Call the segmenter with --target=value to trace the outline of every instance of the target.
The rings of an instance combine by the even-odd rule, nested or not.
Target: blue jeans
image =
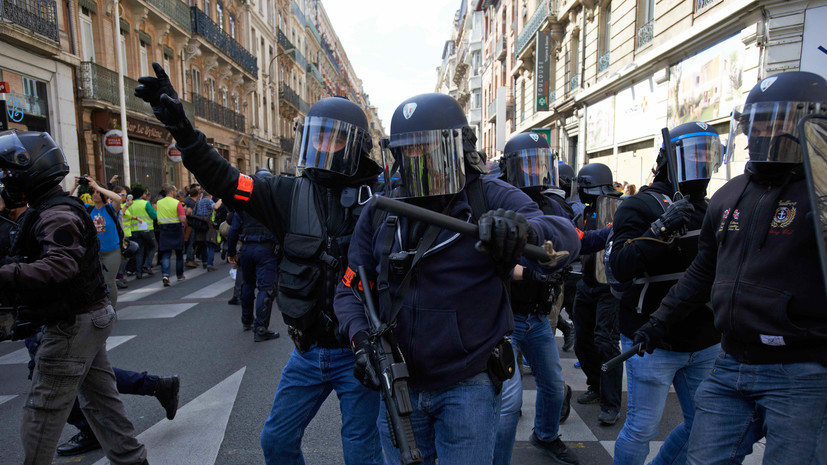
[[[552,441],[559,436],[559,421],[565,393],[565,384],[562,374],[562,368],[552,329],[546,315],[531,314],[527,315],[514,314],[515,329],[510,337],[515,353],[519,349],[532,367],[537,386],[536,413],[534,423],[534,431],[538,438],[544,441]],[[522,390],[520,376],[516,374],[503,385],[503,396],[493,464],[508,464],[512,453],[522,402]]]
[[[413,411],[410,417],[418,449],[420,450],[425,465],[433,465],[438,456],[440,465],[479,465],[491,463],[499,418],[501,396],[494,393],[494,387],[487,373],[480,373],[445,389],[434,391],[421,391],[408,387]],[[393,446],[389,433],[384,402],[382,402],[378,422],[386,463],[390,465],[400,464],[399,450]]]
[[[254,243],[245,243],[240,253],[240,271],[243,276],[244,283],[241,290],[242,324],[253,324],[254,328],[263,327],[269,327],[270,317],[275,296],[278,260],[274,250],[274,242]],[[255,308],[255,319],[253,314]]]
[[[202,244],[203,247],[201,255],[202,263],[208,266],[213,266],[216,244],[211,242],[207,241]]]
[[[689,438],[688,463],[695,465],[713,465],[742,463],[744,456],[750,453],[755,442],[766,436],[766,446],[763,459],[763,465],[806,464],[827,464],[827,367],[816,362],[754,365],[742,364],[722,351],[716,360],[710,375],[700,384],[695,397],[696,410],[694,425]]]
[[[161,266],[162,270],[162,276],[170,277],[170,259],[173,251],[171,250],[160,251]],[[182,250],[175,250],[176,260],[176,277],[181,278],[184,274],[184,259]]]
[[[662,416],[670,385],[674,385],[678,400],[683,413],[684,421],[673,429],[666,439],[658,454],[650,465],[684,464],[686,460],[686,445],[692,428],[695,411],[693,399],[699,385],[711,370],[715,359],[720,352],[720,343],[695,352],[676,352],[660,349],[641,357],[635,356],[626,361],[626,369],[628,389],[627,398],[627,414],[625,424],[618,437],[615,446],[614,463],[620,465],[642,465],[649,453],[649,442],[657,436],[659,424]],[[621,341],[624,351],[632,347],[634,341],[621,334]]]
[[[339,399],[342,416],[341,434],[345,463],[349,465],[372,464],[382,464],[382,456],[376,422],[380,402],[379,393],[362,386],[353,375],[354,356],[350,349],[345,348],[327,349],[313,346],[303,354],[294,349],[282,373],[270,414],[266,421],[261,434],[261,444],[267,464],[305,464],[300,445],[304,431],[332,390],[335,390]]]

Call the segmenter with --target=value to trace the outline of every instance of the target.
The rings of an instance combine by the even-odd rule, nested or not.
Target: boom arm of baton
[[[390,435],[393,443],[400,451],[401,463],[405,465],[422,463],[423,459],[416,443],[410,418],[413,410],[408,389],[407,380],[409,375],[406,363],[392,338],[392,333],[386,324],[382,323],[375,305],[367,276],[366,267],[358,266],[359,285],[363,288],[362,300],[371,329],[372,344],[374,353],[371,362],[380,379],[382,397],[385,404]],[[351,284],[354,289],[358,286]]]
[[[376,208],[407,217],[459,233],[476,237],[478,233],[477,225],[460,220],[456,218],[393,199],[381,196],[373,196]],[[537,261],[546,266],[552,266],[569,255],[569,251],[554,251],[550,240],[541,246],[526,244],[523,250],[523,255]]]
[[[627,360],[633,356],[639,354],[643,347],[643,343],[638,343],[626,351],[604,363],[601,368],[602,372],[607,372],[613,369]]]

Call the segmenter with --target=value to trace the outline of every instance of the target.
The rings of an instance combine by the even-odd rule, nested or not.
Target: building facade
[[[577,169],[587,162],[605,163],[613,170],[616,180],[641,185],[651,180],[651,169],[661,143],[660,129],[698,120],[711,125],[726,143],[730,111],[744,100],[751,87],[763,77],[785,71],[804,70],[827,75],[827,55],[823,51],[826,36],[818,28],[827,18],[827,1],[721,0],[549,0],[501,1],[476,0],[476,5],[461,6],[484,14],[482,100],[483,116],[481,148],[497,156],[502,154],[499,135],[533,131],[545,135],[564,161]],[[735,154],[736,162],[721,168],[710,186],[713,191],[731,177],[742,173],[746,160],[745,154]],[[498,52],[497,44],[501,39],[507,52]],[[458,73],[440,69],[440,75]],[[511,79],[500,79],[503,70]]]

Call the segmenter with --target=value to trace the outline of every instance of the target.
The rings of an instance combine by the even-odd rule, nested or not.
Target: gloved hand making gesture
[[[183,146],[189,145],[195,141],[196,137],[193,127],[187,118],[182,104],[168,76],[160,64],[153,62],[152,67],[157,77],[147,76],[141,77],[137,80],[141,84],[135,88],[134,95],[149,103],[156,118],[165,125],[177,142]]]
[[[501,265],[510,270],[518,262],[526,243],[537,244],[538,238],[536,233],[523,215],[510,210],[500,209],[488,211],[481,216],[478,223],[479,239],[475,246],[477,250],[489,253],[497,264]]]
[[[670,204],[666,211],[656,220],[650,225],[650,233],[656,237],[661,239],[665,239],[677,232],[690,220],[692,214],[695,210],[694,206],[690,203],[688,196]]]
[[[353,337],[352,344],[355,357],[354,372],[354,377],[364,386],[374,390],[380,389],[380,380],[378,375],[374,369],[371,359],[372,348],[367,331],[362,330],[357,332]]]

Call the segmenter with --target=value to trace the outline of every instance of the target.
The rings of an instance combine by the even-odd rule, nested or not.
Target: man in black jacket
[[[757,441],[766,435],[765,464],[827,464],[827,301],[815,239],[813,207],[809,200],[796,124],[805,114],[824,111],[827,103],[827,81],[822,77],[808,72],[790,72],[767,77],[753,87],[743,107],[734,109],[725,160],[739,159],[745,148],[749,158],[745,174],[732,179],[712,196],[699,237],[698,255],[649,320],[635,335],[635,340],[646,343],[647,352],[655,349],[669,329],[682,324],[687,314],[711,299],[715,325],[722,333],[722,350],[710,374],[695,393],[696,414],[688,446],[688,464],[739,463]]]
[[[157,77],[141,77],[134,94],[150,103],[157,118],[164,123],[175,139],[185,165],[205,188],[224,199],[235,210],[249,213],[274,233],[282,247],[277,301],[295,348],[282,372],[270,415],[263,428],[261,442],[267,464],[304,464],[300,441],[306,428],[332,390],[336,390],[340,402],[344,458],[346,464],[380,464],[382,459],[376,420],[380,402],[378,392],[361,385],[353,375],[354,358],[348,338],[340,336],[333,308],[334,291],[347,266],[347,253],[353,228],[362,206],[370,196],[370,185],[374,184],[381,169],[369,157],[372,144],[366,116],[359,106],[343,98],[324,98],[313,105],[304,121],[297,124],[294,156],[303,173],[296,177],[278,175],[263,179],[242,174],[225,160],[188,121],[176,92],[161,65],[152,63]]]
[[[621,340],[624,351],[633,346],[634,332],[647,321],[669,289],[682,274],[697,254],[697,235],[707,209],[706,190],[712,173],[721,164],[721,144],[717,133],[705,123],[692,122],[678,126],[669,133],[676,157],[676,180],[671,179],[665,148],[660,148],[654,184],[642,188],[639,194],[625,199],[614,216],[610,264],[613,277],[623,285],[619,316]],[[649,452],[649,441],[655,438],[669,389],[673,384],[683,411],[684,421],[669,434],[654,463],[685,464],[687,442],[694,417],[694,393],[711,368],[720,348],[720,333],[713,327],[712,314],[707,305],[701,304],[692,310],[682,324],[669,333],[658,350],[641,358],[634,357],[626,362],[628,392],[626,422],[615,443],[614,463],[620,465],[643,465]],[[672,202],[676,184],[684,199]]]

